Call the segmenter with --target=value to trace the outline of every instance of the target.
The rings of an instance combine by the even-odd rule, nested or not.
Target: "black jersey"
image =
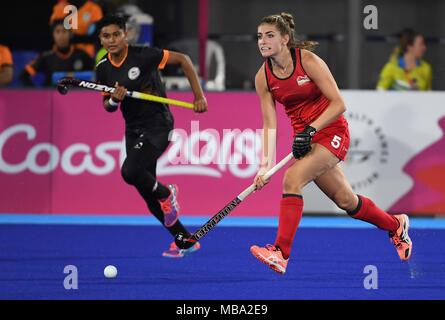
[[[100,83],[109,86],[114,86],[116,82],[128,89],[128,90],[142,92],[164,97],[166,96],[165,90],[160,77],[159,70],[164,68],[169,55],[169,51],[147,46],[128,46],[126,50],[126,54],[122,62],[118,65],[112,62],[109,54],[96,65],[96,80]],[[127,129],[138,128],[161,128],[172,129],[173,125],[173,118],[170,112],[168,105],[160,103],[135,99],[127,97],[121,102],[121,110],[126,123]]]
[[[93,71],[94,67],[94,61],[85,51],[75,48],[72,44],[69,50],[66,54],[61,52],[54,46],[52,50],[44,52],[41,54],[34,60],[25,67],[25,69],[30,75],[34,75],[39,72],[45,73],[45,85],[48,86],[52,84],[52,74],[55,72],[65,72],[88,71]]]

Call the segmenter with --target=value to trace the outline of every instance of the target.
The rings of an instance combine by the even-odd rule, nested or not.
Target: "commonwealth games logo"
[[[363,113],[348,112],[345,116],[349,123],[351,136],[350,147],[345,162],[344,170],[349,179],[354,191],[362,190],[368,187],[379,179],[381,174],[381,169],[387,164],[389,155],[389,146],[383,127],[369,116]]]

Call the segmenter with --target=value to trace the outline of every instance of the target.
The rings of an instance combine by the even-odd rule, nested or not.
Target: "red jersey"
[[[316,119],[326,110],[330,102],[322,93],[316,84],[309,78],[304,69],[301,62],[301,49],[297,48],[290,49],[293,62],[293,71],[291,75],[285,78],[280,78],[275,75],[272,70],[272,63],[270,59],[265,60],[265,69],[266,79],[269,90],[272,94],[273,98],[285,107],[285,111],[290,120],[295,133],[301,132],[306,126],[311,124]],[[341,116],[328,126],[347,126],[347,122],[343,116]]]
[[[293,62],[293,73],[288,77],[284,78],[280,78],[273,74],[271,60],[267,59],[264,64],[267,84],[270,92],[275,100],[284,105],[286,114],[290,119],[295,134],[302,132],[306,126],[311,124],[316,119],[325,111],[330,102],[322,93],[318,87],[310,78],[306,73],[301,62],[301,49],[296,48],[290,50]],[[347,120],[341,115],[340,117],[321,130],[317,131],[311,142],[321,144],[341,160],[344,160],[349,147],[350,140]]]

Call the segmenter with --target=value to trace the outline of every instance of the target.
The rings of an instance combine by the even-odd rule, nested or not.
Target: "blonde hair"
[[[264,24],[268,24],[276,26],[276,27],[282,36],[287,35],[289,36],[288,48],[296,48],[305,49],[311,51],[313,51],[318,44],[318,42],[312,41],[301,41],[296,38],[295,33],[295,25],[293,17],[290,13],[284,12],[280,14],[270,15],[263,18],[261,21],[260,25]]]

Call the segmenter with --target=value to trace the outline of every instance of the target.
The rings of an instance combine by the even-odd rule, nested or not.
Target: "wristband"
[[[116,107],[119,105],[119,102],[115,102],[111,97],[108,101],[108,103],[111,105],[109,106]]]
[[[317,131],[314,127],[307,125],[309,126],[306,126],[303,132],[308,134],[312,137]]]

